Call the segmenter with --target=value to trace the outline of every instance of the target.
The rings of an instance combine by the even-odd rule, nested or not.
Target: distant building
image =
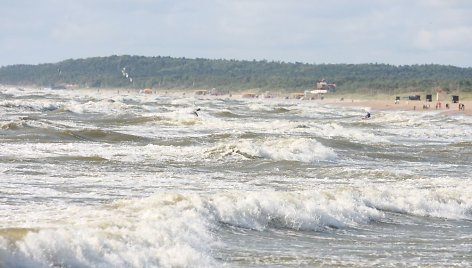
[[[334,83],[329,83],[324,79],[318,81],[317,80],[315,89],[309,91],[305,91],[304,96],[305,99],[312,99],[323,98],[323,96],[322,95],[327,93],[331,91],[335,91],[336,89],[336,84]]]
[[[330,91],[335,91],[336,87],[336,84],[334,83],[329,83],[324,79],[320,80],[318,80],[316,84],[316,90],[321,91],[318,93],[326,93]]]

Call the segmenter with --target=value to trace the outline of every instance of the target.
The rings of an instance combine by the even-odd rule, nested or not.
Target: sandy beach
[[[328,98],[323,100],[331,104],[343,106],[348,107],[348,106],[355,107],[368,107],[374,110],[400,110],[407,111],[426,112],[439,111],[443,113],[452,115],[463,114],[467,115],[472,116],[472,101],[468,100],[457,103],[453,103],[450,101],[444,101],[440,102],[441,106],[436,107],[437,102],[414,101],[408,100],[402,100],[397,103],[393,100],[377,99],[371,100],[349,99],[340,99]],[[459,103],[464,104],[464,110],[459,110]]]

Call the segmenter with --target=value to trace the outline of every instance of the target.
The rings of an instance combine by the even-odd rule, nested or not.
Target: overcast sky
[[[256,60],[315,63],[384,63],[397,65],[426,64],[430,63],[472,67],[472,0],[466,0],[0,0],[0,65],[51,63],[69,59],[116,55],[165,56],[194,58]]]

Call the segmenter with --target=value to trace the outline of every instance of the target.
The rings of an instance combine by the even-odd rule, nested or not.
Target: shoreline
[[[257,92],[257,90],[243,90],[226,93],[219,95],[197,95],[195,90],[191,91],[175,89],[156,89],[145,92],[147,90],[126,88],[70,88],[68,89],[58,89],[67,91],[76,92],[102,93],[131,94],[141,94],[153,96],[170,96],[191,97],[200,99],[213,98],[221,98],[227,97],[236,99],[241,98],[278,99],[276,98],[293,99],[298,99],[304,102],[316,101],[327,104],[345,107],[351,107],[368,108],[375,111],[401,111],[424,112],[437,112],[448,115],[463,115],[472,116],[472,101],[468,95],[465,100],[454,103],[449,100],[444,100],[440,101],[441,107],[436,107],[437,101],[427,102],[423,100],[418,101],[414,100],[401,100],[395,104],[395,96],[384,95],[373,98],[361,95],[351,98],[351,96],[334,95],[327,96],[323,99],[307,100],[300,98],[300,93],[286,92],[272,92],[264,98],[264,93]],[[459,110],[459,104],[464,104],[464,110]],[[253,94],[257,97],[245,97],[246,94]],[[0,87],[14,87],[19,88],[16,86],[0,85]],[[28,88],[35,88],[33,87],[25,87]]]
[[[327,102],[325,103],[346,107],[368,107],[373,110],[381,111],[382,110],[393,111],[397,110],[398,111],[427,112],[438,112],[449,115],[465,115],[472,116],[472,101],[467,100],[456,103],[452,103],[452,101],[440,101],[441,105],[436,107],[437,101],[429,102],[421,101],[401,100],[396,104],[394,100],[376,99],[365,100],[359,99],[353,99],[345,100],[329,98],[329,99],[322,100]],[[459,105],[460,103],[464,105],[464,110],[459,110]],[[426,109],[422,106],[428,107]],[[448,104],[449,108],[446,108]]]
[[[377,111],[385,110],[392,111],[437,112],[449,115],[463,115],[472,116],[472,100],[465,100],[458,103],[452,103],[452,101],[446,100],[440,101],[441,107],[436,108],[436,101],[428,102],[422,100],[418,101],[412,100],[400,100],[397,104],[393,96],[384,95],[373,98],[358,96],[355,96],[359,98],[351,98],[340,96],[328,96],[323,99],[305,100],[301,98],[298,100],[307,102],[314,101],[319,101],[324,103],[346,107],[367,107],[372,110]],[[200,99],[223,98],[230,97],[228,98],[242,99],[246,98],[273,99],[281,98],[286,99],[297,99],[297,93],[283,92],[273,92],[264,98],[264,93],[248,90],[235,91],[219,95],[212,95],[208,94],[200,95],[194,93],[199,90],[190,91],[175,89],[169,89],[153,90],[149,92],[145,92],[145,90],[134,89],[117,89],[113,88],[99,89],[83,89],[78,88],[77,91],[87,90],[89,91],[108,92],[115,91],[119,94],[120,90],[123,93],[133,94],[156,95],[160,96],[191,97]],[[459,103],[464,104],[465,110],[458,110]],[[248,96],[244,96],[248,94],[252,94],[258,97]],[[429,107],[424,110],[423,105]],[[446,103],[450,107],[446,109]]]

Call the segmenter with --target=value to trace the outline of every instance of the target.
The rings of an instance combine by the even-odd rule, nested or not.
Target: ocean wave
[[[229,118],[240,118],[243,116],[234,113],[230,111],[220,111],[216,113],[215,112],[216,117]]]
[[[425,217],[443,218],[457,220],[472,220],[472,187],[444,189],[403,189],[399,192],[397,187],[372,187],[362,189],[346,187],[320,191],[247,193],[232,193],[219,194],[212,197],[212,202],[216,211],[217,218],[223,222],[238,226],[257,230],[261,230],[272,227],[319,231],[329,227],[340,228],[348,228],[384,219],[386,211]]]
[[[191,266],[204,267],[216,266],[216,262],[210,255],[210,248],[215,242],[210,232],[206,215],[200,214],[206,212],[200,207],[198,198],[176,194],[165,194],[143,200],[119,201],[98,210],[78,207],[73,212],[77,218],[71,222],[66,218],[59,222],[21,234],[21,237],[6,238],[0,236],[0,263],[6,267],[185,267]]]
[[[317,190],[294,192],[256,192],[242,193],[238,192],[217,194],[210,197],[209,202],[217,220],[225,224],[257,230],[264,230],[268,228],[286,228],[295,230],[322,231],[331,228],[353,228],[373,222],[381,221],[387,217],[386,212],[391,212],[407,214],[423,217],[430,217],[460,220],[472,220],[472,188],[466,189],[445,189],[437,190],[433,189],[398,191],[396,187],[371,187],[363,188],[349,187],[343,187],[327,190]]]
[[[144,115],[124,114],[126,115],[119,116],[107,117],[102,119],[96,120],[101,123],[117,125],[124,126],[136,125],[140,125],[161,120],[161,118],[157,116],[148,115]]]
[[[25,121],[21,120],[17,120],[19,121],[2,122],[0,125],[1,126],[0,128],[4,130],[16,130],[21,129],[27,127],[28,127],[28,125]]]
[[[87,100],[70,100],[64,103],[63,111],[72,112],[78,114],[92,113],[107,114],[107,115],[112,114],[114,115],[119,114],[126,114],[130,112],[128,111],[134,107],[134,105],[128,105],[120,101],[116,101],[112,99],[101,99],[97,100],[93,99]]]
[[[470,140],[470,136],[468,132],[472,123],[469,118],[459,119],[455,117],[443,115],[439,112],[417,113],[409,111],[382,111],[370,121],[379,125],[382,136],[390,136],[390,140],[397,140],[401,139],[412,142],[432,143],[459,142],[465,140]]]
[[[455,219],[471,219],[472,198],[470,189],[455,188],[438,190],[434,189],[399,191],[393,187],[384,187],[370,186],[361,188],[353,187],[341,187],[330,189],[289,192],[266,191],[260,192],[222,192],[211,194],[181,193],[174,192],[160,193],[141,199],[119,200],[99,208],[85,207],[71,207],[55,220],[51,220],[41,226],[33,226],[19,230],[4,230],[0,232],[9,234],[0,236],[0,258],[7,267],[47,266],[128,267],[157,266],[163,267],[188,266],[222,266],[212,253],[214,249],[223,246],[225,241],[218,240],[218,229],[230,226],[260,231],[272,228],[300,231],[329,232],[333,229],[357,228],[361,226],[382,221],[391,211],[422,216]]]
[[[375,209],[362,204],[354,193],[346,191],[333,192],[325,191],[308,191],[306,192],[280,192],[248,193],[244,194],[238,193],[233,193],[219,194],[211,198],[211,201],[215,209],[216,217],[220,222],[240,227],[263,231],[268,228],[286,228],[296,230],[319,231],[326,230],[326,228],[345,228],[367,223],[374,219],[382,217],[383,213]]]
[[[199,116],[199,111],[198,113],[192,108],[184,108],[186,109],[181,109],[174,111],[169,112],[153,113],[146,115],[154,118],[153,122],[155,125],[174,126],[191,126],[195,125],[202,124],[202,120]]]
[[[30,138],[37,138],[44,141],[56,140],[94,141],[99,141],[107,143],[124,142],[147,142],[151,139],[131,134],[126,134],[111,130],[98,129],[94,128],[78,128],[78,126],[69,122],[59,122],[37,118],[30,116],[25,116],[12,120],[8,122],[0,122],[0,129],[7,130],[31,129],[26,133],[22,133],[24,138],[26,135]]]
[[[368,222],[372,218],[379,217],[382,213],[366,206],[355,208],[357,204],[350,195],[334,196],[330,193],[244,192],[234,192],[209,195],[202,195],[187,193],[160,193],[147,198],[117,201],[98,209],[77,207],[70,207],[61,218],[47,223],[42,227],[34,226],[17,232],[5,231],[13,235],[0,237],[0,257],[6,267],[80,266],[93,267],[131,267],[154,266],[164,267],[187,266],[209,267],[222,265],[212,254],[212,250],[220,246],[224,241],[218,241],[216,234],[219,228],[229,225],[261,231],[270,228],[288,228],[296,230],[322,231],[328,228],[342,228],[355,224]]]
[[[38,111],[42,112],[47,111],[54,111],[60,108],[61,108],[62,105],[58,103],[53,103],[47,102],[40,100],[13,100],[9,101],[4,101],[0,102],[0,106],[7,108],[17,109],[21,111]]]
[[[343,138],[347,140],[360,142],[369,144],[376,143],[390,143],[390,141],[384,137],[377,135],[370,129],[355,128],[349,127],[345,127],[338,123],[330,123],[326,124],[315,124],[310,127],[315,129],[314,133],[317,137],[328,138],[338,137]]]
[[[273,109],[273,112],[278,114],[279,113],[287,113],[291,111],[290,109],[282,107],[277,107]]]
[[[336,158],[336,153],[331,149],[323,145],[315,140],[302,138],[272,138],[259,141],[246,140],[230,143],[221,143],[205,151],[205,155],[210,158],[217,157],[235,156],[236,155],[251,159],[256,158],[264,158],[279,161],[288,161],[311,162],[326,160],[332,160]]]
[[[472,187],[463,185],[461,188],[450,187],[452,188],[424,189],[414,189],[402,187],[403,188],[394,190],[388,187],[379,187],[374,189],[370,189],[364,193],[365,202],[366,204],[379,210],[425,217],[430,217],[451,219],[460,220],[472,220]]]
[[[81,129],[79,130],[61,130],[58,134],[58,136],[63,136],[70,137],[74,140],[91,141],[99,141],[107,143],[124,142],[136,142],[149,141],[149,139],[143,137],[127,134],[117,132],[108,130],[96,129]]]

